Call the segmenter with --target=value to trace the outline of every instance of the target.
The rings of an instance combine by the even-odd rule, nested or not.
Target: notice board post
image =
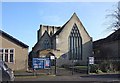
[[[49,69],[51,65],[50,64],[50,58],[33,58],[32,65],[34,76],[36,74],[37,76],[37,73],[34,73],[38,70],[43,69]]]
[[[57,67],[56,63],[56,59],[58,59],[54,56],[50,56],[50,59],[53,60],[54,60],[55,69],[54,72],[56,76],[57,70],[56,65]]]
[[[88,57],[87,64],[88,68],[87,66],[87,74],[90,74],[90,65],[94,64],[94,57]]]

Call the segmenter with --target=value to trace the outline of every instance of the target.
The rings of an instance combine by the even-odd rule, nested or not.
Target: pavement
[[[43,69],[34,71],[34,74],[32,70],[30,72],[28,71],[29,72],[24,71],[20,72],[15,72],[15,76],[33,76],[35,74],[39,75],[40,74],[46,74],[55,75],[55,70],[53,69],[49,70],[49,69],[44,70],[46,69],[41,70]],[[57,68],[57,71],[56,72],[57,76],[71,76],[72,75],[72,71],[62,68]],[[81,73],[73,72],[74,75],[79,75]]]
[[[91,82],[89,81],[94,82],[92,81],[97,82],[114,82],[118,83],[116,82],[120,83],[120,74],[106,74],[102,75],[104,74],[98,75],[89,75],[85,74],[87,75],[77,75],[63,76],[48,75],[43,75],[39,76],[38,74],[38,76],[26,77],[17,77],[16,76],[15,81],[86,81]]]
[[[79,81],[80,83],[80,81],[84,82],[82,81],[86,82],[99,83],[103,82],[107,83],[105,82],[109,82],[112,83],[110,82],[120,83],[120,74],[89,74],[91,75],[81,73],[73,72],[73,76],[72,73],[72,72],[68,70],[64,69],[59,69],[61,70],[57,71],[57,75],[55,75],[54,70],[50,71],[46,70],[36,71],[35,73],[25,72],[19,72],[15,73],[15,81],[26,81],[24,82],[29,81],[39,81],[37,82],[42,81]]]

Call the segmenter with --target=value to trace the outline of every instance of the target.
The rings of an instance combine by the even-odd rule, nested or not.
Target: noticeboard
[[[50,59],[53,60],[55,59],[55,56],[50,56]]]
[[[32,65],[33,63],[33,69],[43,69],[50,68],[50,59],[48,58],[33,58]]]
[[[94,57],[89,57],[89,64],[94,64]]]

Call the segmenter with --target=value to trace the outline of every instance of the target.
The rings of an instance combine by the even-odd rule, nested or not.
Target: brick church
[[[55,56],[57,59],[57,66],[60,66],[64,64],[68,64],[68,65],[72,64],[72,62],[73,60],[81,64],[82,65],[86,65],[87,63],[87,57],[92,56],[92,39],[89,35],[87,31],[85,29],[83,25],[80,20],[76,14],[75,12],[70,19],[62,26],[60,27],[56,26],[40,25],[40,29],[37,32],[37,42],[32,49],[32,50],[29,55],[29,61],[32,61],[32,58],[35,57],[44,57]]]

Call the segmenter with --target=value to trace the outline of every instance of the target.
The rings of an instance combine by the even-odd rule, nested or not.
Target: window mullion
[[[3,49],[3,61],[5,61],[5,49]]]
[[[73,35],[73,59],[75,59],[75,37]]]
[[[77,51],[78,55],[78,60],[80,56],[79,51],[79,37],[78,35],[77,40],[78,44],[77,45],[78,53]]]
[[[78,58],[78,37],[76,35],[76,58]]]
[[[8,62],[10,62],[10,49],[8,49]]]
[[[81,40],[79,36],[79,60],[81,57]]]
[[[70,54],[69,59],[71,59],[71,37],[70,35],[68,40],[69,44],[69,56]]]

